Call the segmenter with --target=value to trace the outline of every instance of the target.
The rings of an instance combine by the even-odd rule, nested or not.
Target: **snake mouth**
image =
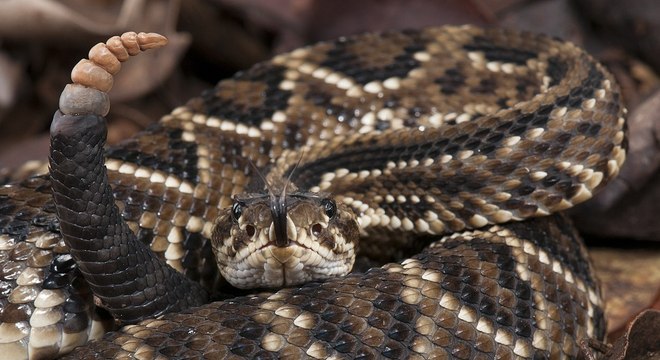
[[[270,251],[273,257],[274,258],[281,263],[284,264],[294,255],[294,248],[299,247],[303,249],[303,251],[311,251],[317,253],[327,260],[331,259],[331,256],[324,256],[319,251],[320,248],[312,245],[314,243],[318,243],[318,241],[314,239],[308,239],[308,236],[300,235],[295,238],[298,239],[303,239],[303,241],[294,240],[288,237],[286,245],[281,245],[281,243],[276,240],[269,241],[262,246],[255,249],[255,251]],[[324,248],[332,251],[334,249]],[[333,254],[331,252],[327,255]]]
[[[274,288],[298,285],[306,282],[325,279],[336,276],[343,276],[350,272],[354,263],[355,253],[352,247],[338,253],[332,249],[319,243],[317,239],[308,234],[309,228],[297,228],[295,236],[288,236],[288,244],[281,246],[268,235],[269,229],[265,228],[257,231],[251,244],[237,252],[221,269],[222,274],[229,283],[238,288]]]
[[[243,257],[238,252],[235,257],[239,262],[246,259],[251,253],[269,251],[273,258],[283,264],[287,263],[291,257],[295,255],[297,247],[302,249],[303,253],[312,252],[317,254],[325,261],[332,261],[338,257],[336,251],[336,245],[332,248],[320,244],[320,240],[311,235],[309,227],[298,227],[290,218],[286,218],[286,236],[284,239],[279,235],[274,222],[267,228],[255,231],[259,233],[253,235],[254,243],[257,245],[251,250],[249,246]],[[323,225],[315,224],[324,228],[329,227],[327,223]],[[332,236],[342,236],[336,233]]]
[[[265,246],[248,254],[240,261],[232,262],[222,271],[225,278],[234,286],[240,288],[248,288],[261,287],[268,288],[298,285],[309,281],[320,280],[335,276],[342,276],[351,271],[354,260],[354,255],[329,258],[310,248],[293,243],[286,247]]]

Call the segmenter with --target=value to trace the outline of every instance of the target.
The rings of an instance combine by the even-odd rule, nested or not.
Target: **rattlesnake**
[[[66,92],[52,126],[51,176],[36,177],[0,189],[2,290],[1,348],[36,357],[68,352],[100,327],[88,283],[101,304],[126,324],[167,312],[173,313],[125,327],[72,356],[113,356],[226,357],[403,358],[572,358],[578,356],[581,340],[602,340],[605,329],[599,288],[580,239],[562,215],[539,218],[584,201],[616,175],[625,157],[625,122],[618,89],[611,75],[577,46],[541,35],[466,26],[360,35],[295,50],[242,72],[182,106],[139,135],[103,152],[108,84],[74,77],[74,82],[98,88],[96,92],[77,86]],[[248,224],[232,213],[233,195],[253,191],[256,184],[279,183],[279,190],[289,177],[293,188],[323,193],[358,217],[360,238],[358,253],[388,262],[424,248],[417,256],[379,268],[269,293],[262,292],[187,309],[207,301],[222,280],[215,269],[212,248],[222,257],[222,242],[237,250],[248,245],[219,235],[247,231]],[[51,182],[56,195],[58,218],[50,194]],[[92,60],[90,69],[108,65]],[[124,258],[126,248],[139,254]],[[319,230],[332,228],[328,219]],[[108,178],[102,169],[105,154]],[[163,294],[165,283],[173,289]]]

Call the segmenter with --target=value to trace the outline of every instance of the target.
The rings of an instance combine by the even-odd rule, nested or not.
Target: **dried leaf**
[[[103,35],[120,32],[124,25],[116,19],[122,14],[120,3],[116,2],[102,2],[96,1],[85,3],[77,2],[75,7],[68,6],[66,2],[37,0],[23,0],[19,1],[0,1],[0,36],[5,38],[38,41],[60,41],[67,38],[67,44],[86,39],[88,35]],[[39,19],[39,21],[26,21],[26,19]]]
[[[21,77],[24,72],[23,66],[19,63],[13,60],[4,53],[0,53],[0,109],[8,108],[14,104],[19,86],[21,82]],[[0,116],[0,122],[2,122],[2,118]]]
[[[629,326],[627,332],[615,342],[610,352],[605,355],[604,360],[656,360],[660,359],[660,311],[652,309],[653,310],[647,310],[638,315]]]
[[[614,0],[577,0],[573,1],[586,17],[599,26],[602,33],[607,36],[610,43],[617,42],[631,51],[638,54],[658,71],[660,70],[660,58],[658,54],[660,50],[660,20],[658,16],[659,3],[655,0],[630,0],[626,1]]]
[[[237,70],[243,70],[260,61],[267,60],[271,54],[267,41],[269,37],[268,32],[255,26],[246,27],[242,24],[237,22],[224,10],[205,0],[187,0],[182,6],[178,28],[189,33],[193,39],[191,50],[203,57],[204,61],[212,65],[214,71],[209,71],[207,81],[214,81],[218,79],[212,77],[216,71],[228,70],[223,76],[229,76]]]
[[[70,0],[66,1],[42,0],[22,0],[18,1],[0,1],[0,37],[6,38],[44,42],[59,41],[65,47],[84,45],[91,37],[102,38],[126,31],[148,29],[152,31],[162,30],[162,24],[167,22],[167,9],[171,6],[178,6],[177,1],[152,1],[140,0],[106,1],[99,0],[93,1]],[[26,21],[26,19],[34,19],[39,21]]]
[[[501,26],[536,32],[540,32],[559,37],[563,39],[579,44],[583,43],[583,33],[580,29],[580,21],[570,9],[571,5],[568,1],[537,1],[531,2],[524,6],[513,7],[502,16],[499,22]]]
[[[603,297],[606,303],[606,317],[608,321],[608,333],[613,331],[623,326],[636,314],[649,307],[660,292],[660,250],[638,250],[600,249],[596,248],[589,251],[603,288]]]
[[[482,8],[469,1],[449,0],[438,2],[423,0],[366,0],[350,2],[299,0],[216,0],[216,1],[240,10],[254,23],[269,29],[275,29],[278,33],[275,52],[287,51],[314,41],[331,39],[346,35],[369,31],[381,31],[455,23],[485,24],[487,20]]]

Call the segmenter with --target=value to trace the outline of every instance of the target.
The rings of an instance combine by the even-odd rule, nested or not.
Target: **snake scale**
[[[243,71],[177,109],[134,137],[104,151],[107,92],[121,61],[145,49],[137,39],[99,46],[84,65],[89,76],[106,81],[96,92],[85,92],[85,79],[75,79],[51,125],[51,175],[37,176],[0,188],[0,351],[12,358],[49,358],[72,352],[72,358],[303,358],[559,359],[580,357],[583,340],[604,340],[605,322],[599,287],[583,244],[568,220],[556,212],[586,200],[617,174],[625,156],[625,113],[614,77],[576,45],[541,35],[506,30],[448,26],[428,29],[353,36],[298,49]],[[214,264],[224,242],[236,254],[250,248],[250,238],[287,246],[295,239],[318,239],[319,254],[353,246],[359,254],[386,265],[302,285],[228,298],[217,292],[225,282]],[[249,221],[250,206],[242,194],[265,190],[271,190],[266,202],[267,215]],[[294,192],[302,190],[312,205],[298,212]],[[80,348],[73,349],[101,336],[115,325],[128,325]],[[356,217],[359,230],[337,220]],[[275,198],[272,187],[283,193]]]

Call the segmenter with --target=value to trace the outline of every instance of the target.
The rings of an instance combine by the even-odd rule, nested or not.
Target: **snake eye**
[[[238,220],[242,214],[242,206],[243,204],[239,202],[234,202],[231,212],[234,219],[234,220],[238,221]]]
[[[321,203],[327,216],[332,219],[336,214],[336,204],[333,200],[329,199],[323,199]]]

